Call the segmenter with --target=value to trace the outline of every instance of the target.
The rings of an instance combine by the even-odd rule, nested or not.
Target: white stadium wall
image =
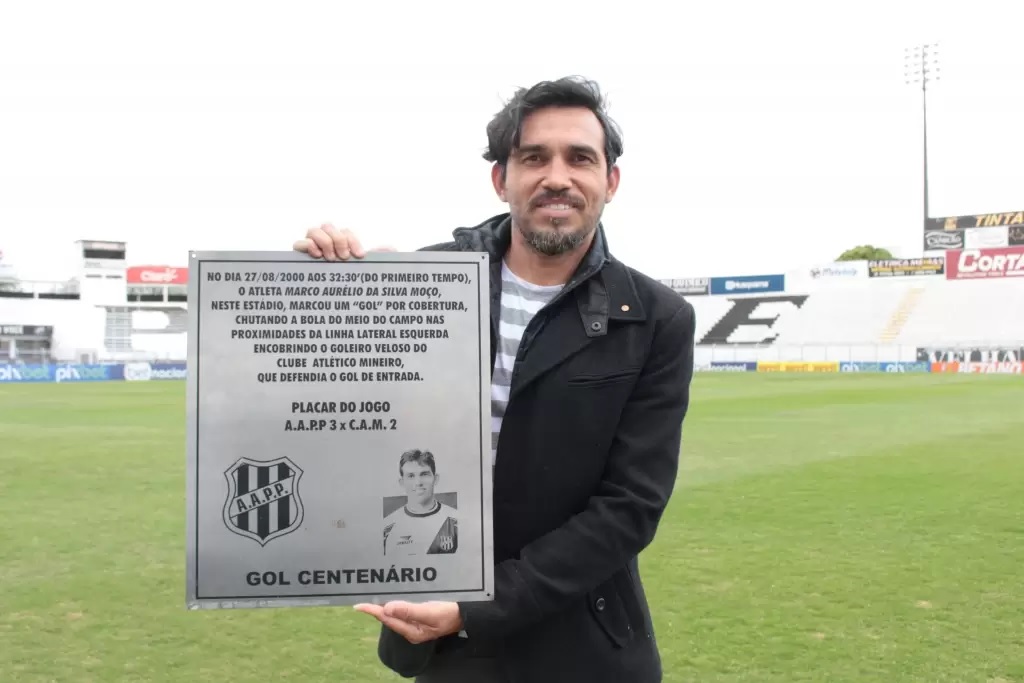
[[[7,298],[0,296],[0,322],[9,325],[53,326],[52,355],[55,362],[91,363],[136,360],[184,361],[187,356],[187,309],[185,303],[160,305],[127,303],[117,306],[94,305],[77,300],[31,299]]]
[[[78,300],[21,299],[0,297],[0,321],[6,325],[47,325],[53,327],[52,354],[55,361],[66,362],[82,362],[82,357],[94,354],[104,346],[104,330],[106,313],[102,307],[89,306]]]

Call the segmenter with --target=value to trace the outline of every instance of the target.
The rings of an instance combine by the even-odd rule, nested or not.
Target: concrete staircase
[[[887,323],[880,336],[880,342],[888,344],[894,342],[900,334],[904,326],[916,307],[924,291],[922,287],[914,287],[907,290],[899,304]]]

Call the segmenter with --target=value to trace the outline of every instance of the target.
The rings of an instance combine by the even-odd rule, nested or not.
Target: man
[[[656,683],[662,679],[661,663],[636,557],[650,543],[673,490],[693,368],[694,314],[692,306],[667,287],[619,262],[610,254],[600,219],[619,186],[622,138],[606,113],[597,84],[567,77],[520,90],[486,127],[494,192],[510,209],[471,228],[455,229],[452,240],[424,250],[489,252],[490,256],[494,490],[495,596],[492,602],[360,605],[356,608],[382,621],[378,655],[390,669],[423,683],[458,682]],[[364,257],[366,252],[353,233],[326,225],[308,231],[293,247],[313,257],[332,260]]]
[[[385,517],[383,534],[384,556],[435,554],[452,554],[456,552],[458,543],[456,511],[436,498],[435,489],[438,479],[434,457],[429,451],[411,450],[402,455],[399,462],[400,484],[407,492],[407,503]]]

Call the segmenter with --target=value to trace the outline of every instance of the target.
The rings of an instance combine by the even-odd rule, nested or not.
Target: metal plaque
[[[338,605],[395,600],[489,601],[493,597],[492,485],[490,403],[489,263],[485,253],[374,253],[356,261],[328,262],[294,252],[192,252],[189,264],[187,454],[187,605],[190,609]]]

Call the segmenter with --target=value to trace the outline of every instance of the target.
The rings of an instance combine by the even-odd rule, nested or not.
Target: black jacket
[[[531,321],[521,343],[498,445],[494,477],[495,601],[459,604],[468,640],[452,636],[416,646],[384,627],[377,647],[382,663],[406,678],[421,673],[437,650],[460,646],[495,651],[511,683],[656,683],[662,679],[661,663],[636,557],[651,542],[676,480],[683,421],[687,411],[693,367],[694,307],[669,288],[612,258],[600,226],[592,246],[564,291]],[[472,228],[456,229],[453,241],[425,248],[430,251],[485,251],[491,255],[491,358],[493,367],[501,291],[501,262],[510,240],[511,221],[505,213]]]

